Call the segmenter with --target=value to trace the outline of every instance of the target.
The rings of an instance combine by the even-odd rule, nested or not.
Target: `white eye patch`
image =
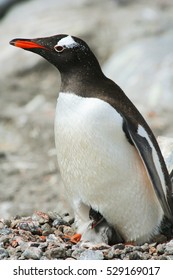
[[[78,43],[74,41],[74,39],[70,36],[66,36],[68,37],[63,38],[59,41],[58,42],[56,46],[61,46],[67,48],[73,48],[79,45]]]

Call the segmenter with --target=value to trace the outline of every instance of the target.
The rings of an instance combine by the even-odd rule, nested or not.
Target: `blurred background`
[[[24,0],[0,0],[0,217],[6,218],[17,215],[29,215],[35,210],[48,210],[67,211],[62,204],[63,187],[57,165],[53,129],[55,109],[60,83],[60,76],[56,69],[38,56],[10,46],[9,41],[15,38],[30,38],[46,36],[62,33],[78,36],[87,42],[98,58],[106,75],[116,81],[144,115],[156,136],[161,135],[173,138],[173,0],[167,0],[62,0]]]

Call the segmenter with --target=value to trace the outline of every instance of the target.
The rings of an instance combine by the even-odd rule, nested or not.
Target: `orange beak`
[[[25,39],[13,39],[15,40],[11,40],[10,43],[12,45],[16,47],[17,47],[25,49],[31,49],[36,48],[47,49],[47,48],[32,41]]]

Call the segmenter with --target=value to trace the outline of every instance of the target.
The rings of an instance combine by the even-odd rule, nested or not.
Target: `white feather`
[[[72,48],[78,45],[77,41],[76,43],[75,40],[70,36],[68,36],[63,38],[57,42],[57,46],[62,46],[68,48]]]
[[[163,216],[163,212],[157,199],[137,150],[128,142],[122,129],[122,118],[118,112],[111,106],[107,103],[96,98],[86,98],[78,96],[72,93],[60,93],[58,97],[55,124],[55,138],[59,168],[66,188],[66,192],[75,214],[79,230],[82,234],[86,229],[90,222],[88,213],[90,206],[101,213],[109,223],[116,227],[126,240],[135,240],[138,242],[145,242],[154,232],[160,224]]]

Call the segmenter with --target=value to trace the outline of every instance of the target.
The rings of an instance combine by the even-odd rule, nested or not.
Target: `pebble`
[[[63,229],[63,234],[69,236],[73,236],[75,234],[75,230],[71,227],[69,226],[65,226],[64,224]]]
[[[80,255],[79,260],[103,260],[104,258],[104,257],[102,252],[98,250],[95,251],[91,250],[87,250],[83,251]]]
[[[9,256],[8,251],[6,249],[2,248],[0,248],[0,260],[5,259],[7,259]]]
[[[125,248],[125,244],[121,243],[117,244],[116,244],[112,246],[112,249],[115,249],[113,250],[118,249],[123,250]]]
[[[166,253],[171,254],[173,255],[173,240],[172,240],[166,244],[165,251]]]
[[[53,233],[53,229],[51,227],[48,223],[46,223],[41,226],[42,231],[42,235],[47,236],[52,233]]]
[[[135,252],[131,252],[129,255],[129,260],[143,260],[144,258],[143,254],[141,252],[133,251]]]
[[[73,245],[72,249],[76,249],[74,250],[73,251],[71,255],[74,259],[79,259],[81,254],[86,250],[82,248],[75,248]]]
[[[54,220],[52,224],[54,227],[58,227],[60,225],[67,225],[68,227],[69,223],[65,221],[65,220],[61,218],[58,218]]]
[[[158,254],[164,254],[165,250],[165,244],[158,244],[156,248]]]
[[[55,247],[57,248],[48,249],[45,254],[45,256],[49,259],[65,259],[66,255],[66,249],[61,247]]]
[[[10,238],[8,235],[3,235],[1,236],[0,237],[0,245],[2,242],[3,245],[8,242],[9,242]]]
[[[49,222],[49,215],[40,211],[36,211],[32,216],[32,220],[34,221],[38,221],[40,223],[38,224],[43,224]]]
[[[27,259],[39,260],[42,256],[43,254],[42,250],[40,248],[34,247],[33,246],[28,248],[23,252],[22,256]]]
[[[0,219],[0,229],[3,229],[6,225],[6,227],[10,227],[11,223],[11,221],[7,219]]]
[[[150,244],[146,243],[140,246],[140,247],[143,252],[149,252],[149,245]]]
[[[50,234],[46,237],[46,241],[51,243],[52,242],[56,242],[57,240],[57,236],[56,238],[55,234]]]
[[[7,235],[11,233],[12,232],[11,229],[7,228],[4,228],[0,229],[0,235]]]

